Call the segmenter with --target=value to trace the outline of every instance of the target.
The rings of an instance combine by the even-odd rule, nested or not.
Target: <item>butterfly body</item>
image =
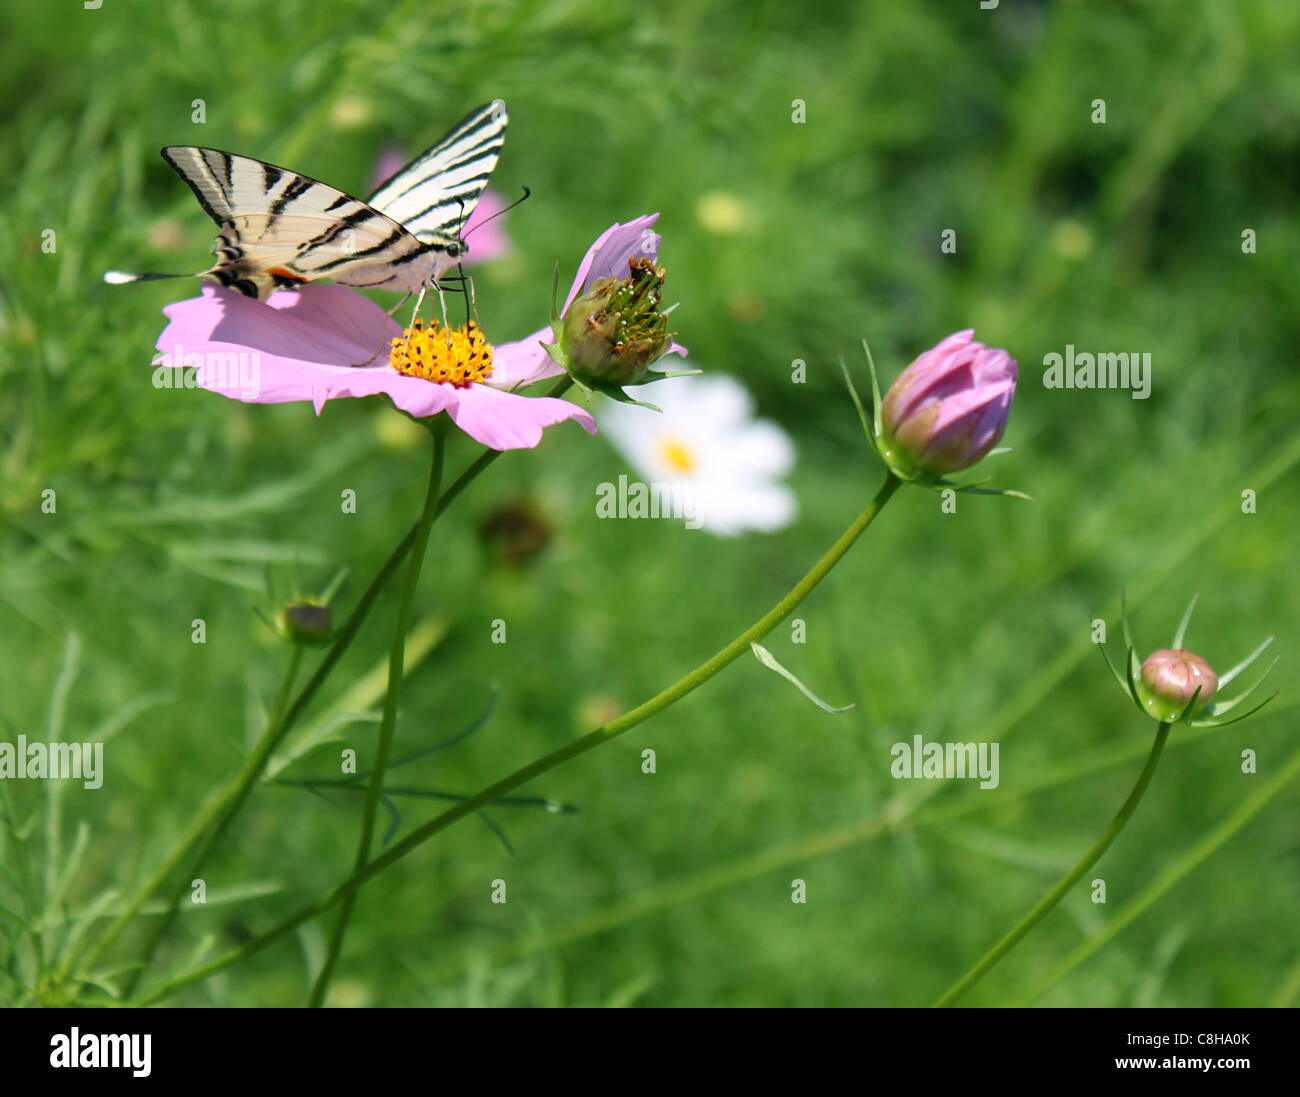
[[[252,158],[203,147],[168,146],[161,155],[193,191],[201,206],[221,228],[213,249],[218,261],[201,274],[250,297],[264,301],[275,290],[327,278],[345,285],[412,293],[431,286],[468,249],[459,235],[484,190],[503,146],[507,120],[504,102],[498,100],[475,109],[442,139],[363,201],[305,175]],[[116,283],[168,276],[108,273],[104,279]]]

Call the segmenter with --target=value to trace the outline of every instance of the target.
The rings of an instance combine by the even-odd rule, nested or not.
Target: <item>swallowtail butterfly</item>
[[[208,276],[247,296],[264,301],[274,290],[326,278],[357,288],[380,288],[409,294],[427,288],[468,249],[459,235],[485,188],[503,147],[508,118],[504,102],[497,100],[473,110],[443,138],[362,201],[317,180],[255,159],[201,147],[171,146],[161,149],[162,158],[180,175],[221,230],[213,249],[219,262],[197,276]],[[117,284],[177,275],[105,273],[105,281]]]

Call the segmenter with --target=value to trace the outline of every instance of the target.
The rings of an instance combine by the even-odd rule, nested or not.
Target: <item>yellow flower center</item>
[[[693,450],[676,436],[670,436],[660,440],[659,445],[660,456],[673,471],[683,474],[688,474],[694,471],[697,465],[697,461]]]
[[[467,326],[445,330],[436,319],[426,328],[421,318],[400,337],[393,338],[389,364],[399,372],[439,383],[446,383],[461,387],[484,380],[492,371],[492,346],[485,339],[477,324],[470,322]]]

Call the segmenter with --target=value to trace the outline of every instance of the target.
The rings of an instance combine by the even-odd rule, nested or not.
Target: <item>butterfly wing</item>
[[[213,249],[220,261],[205,273],[248,296],[264,300],[274,289],[327,277],[347,285],[403,291],[419,287],[422,279],[442,265],[443,257],[386,214],[344,192],[309,177],[252,158],[201,147],[173,146],[162,149],[163,157],[188,185],[204,209],[222,229]]]
[[[427,245],[446,248],[455,241],[483,192],[503,148],[508,119],[504,101],[497,100],[474,109],[440,141],[374,191],[367,204],[404,226],[415,237]]]

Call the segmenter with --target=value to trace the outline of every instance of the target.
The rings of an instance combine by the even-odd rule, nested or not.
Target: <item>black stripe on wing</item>
[[[402,224],[414,235],[426,243],[440,243],[457,235],[476,205],[495,167],[504,143],[508,119],[504,104],[498,100],[473,110],[440,141],[385,183],[368,200],[370,205]]]
[[[285,186],[278,196],[272,201],[268,210],[269,218],[267,226],[268,231],[280,215],[284,213],[288,205],[308,192],[314,187],[324,186],[304,176],[298,176]],[[268,198],[271,190],[267,190]]]
[[[456,159],[438,163],[438,174],[445,174],[476,160],[499,152],[504,144],[504,128],[485,137],[478,143],[467,149],[458,148],[449,151],[454,152]],[[403,197],[416,187],[428,181],[433,176],[410,171],[431,154],[442,150],[441,144],[429,150],[414,162],[389,180],[383,189],[388,189],[395,182],[410,172],[412,176],[408,185],[398,193],[387,196],[386,201],[392,203]]]
[[[203,150],[192,147],[176,146],[162,148],[161,156],[189,187],[206,213],[219,225],[229,217],[230,209],[224,192],[203,154]]]
[[[382,240],[370,247],[347,252],[322,264],[307,267],[300,261],[295,264],[300,269],[311,274],[315,277],[319,277],[340,266],[378,255],[387,250],[392,248],[404,239],[409,239],[414,243],[418,243],[403,230],[399,228],[391,232]],[[410,250],[407,254],[413,256],[423,252],[425,248],[421,246]],[[401,257],[395,254],[393,258],[386,261],[392,263],[398,261]]]

